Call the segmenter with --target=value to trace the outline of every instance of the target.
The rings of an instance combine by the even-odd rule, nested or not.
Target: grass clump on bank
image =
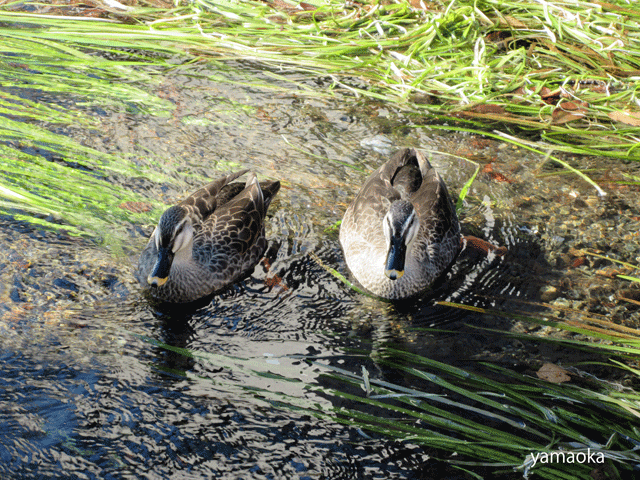
[[[301,3],[278,0],[270,2],[197,0],[170,6],[159,0],[144,2],[103,2],[92,8],[72,8],[64,4],[48,6],[35,2],[10,3],[0,8],[0,37],[4,45],[0,57],[0,108],[5,119],[0,127],[0,138],[10,149],[51,148],[56,155],[92,164],[105,155],[87,151],[66,136],[52,132],[50,125],[99,128],[97,119],[46,100],[46,95],[80,98],[83,107],[104,108],[117,104],[150,115],[167,115],[173,106],[145,91],[144,85],[153,84],[161,73],[180,68],[180,64],[210,59],[255,61],[275,71],[291,70],[331,79],[331,86],[322,91],[304,90],[307,95],[347,95],[391,104],[403,110],[417,128],[442,123],[464,129],[528,141],[533,138],[539,151],[597,155],[639,161],[640,107],[638,96],[640,69],[640,13],[621,0],[610,2],[503,2],[495,0],[438,2],[400,1],[352,3],[330,0]],[[99,162],[102,169],[128,169],[127,163],[113,157]],[[40,102],[28,101],[25,89],[46,93]],[[5,190],[14,187],[4,181]]]
[[[183,54],[193,58],[212,56],[224,59],[247,59],[284,69],[290,69],[333,78],[333,89],[402,106],[419,121],[454,119],[485,129],[488,125],[512,127],[535,133],[557,150],[639,159],[637,150],[640,116],[637,81],[640,74],[640,12],[621,0],[606,2],[561,1],[553,2],[504,2],[495,0],[438,2],[402,1],[352,3],[331,0],[302,3],[279,1],[272,2],[196,0],[171,8],[103,8],[103,19],[66,20],[7,12],[0,13],[0,20],[32,23],[40,28],[25,34],[36,38],[104,53],[136,48],[141,60],[145,53]],[[135,56],[131,52],[128,61],[135,64]]]
[[[192,5],[202,7],[194,21],[210,42],[209,47],[216,55],[241,56],[291,68],[307,68],[318,74],[332,75],[335,86],[358,95],[401,105],[417,116],[428,114],[433,119],[455,118],[483,129],[489,124],[515,127],[538,134],[557,149],[581,153],[594,153],[639,159],[636,138],[640,124],[637,80],[640,73],[640,12],[621,1],[594,3],[578,1],[548,2],[457,1],[451,2],[374,2],[348,8],[341,2],[329,2],[297,9],[283,2],[271,2],[272,12],[262,12],[249,1],[231,10],[215,1],[200,0]],[[363,81],[366,87],[350,85],[350,76]]]

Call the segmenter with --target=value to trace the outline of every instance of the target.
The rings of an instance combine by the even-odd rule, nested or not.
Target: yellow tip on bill
[[[154,286],[158,286],[158,287],[163,285],[167,282],[168,278],[168,277],[161,278],[159,277],[152,276],[148,276],[147,280],[148,284]]]
[[[393,269],[389,270],[385,270],[385,275],[392,280],[396,280],[402,277],[404,273],[404,270],[400,271]]]

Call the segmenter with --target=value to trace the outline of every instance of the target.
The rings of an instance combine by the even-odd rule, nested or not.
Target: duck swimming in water
[[[427,290],[455,259],[461,249],[462,241],[459,222],[445,183],[422,153],[414,149],[405,149],[394,154],[392,158],[371,174],[344,214],[339,236],[347,265],[354,276],[365,289],[377,296],[394,300],[410,297]]]
[[[169,303],[183,303],[195,301],[219,291],[249,275],[265,251],[267,244],[264,227],[265,215],[270,204],[280,187],[279,181],[270,181],[259,184],[255,175],[250,172],[245,183],[232,182],[249,171],[243,170],[220,178],[200,189],[164,212],[140,257],[136,274],[138,280],[156,300]]]

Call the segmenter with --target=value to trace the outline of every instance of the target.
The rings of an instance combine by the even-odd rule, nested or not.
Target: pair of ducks
[[[413,296],[429,288],[432,284],[454,260],[461,248],[460,226],[453,204],[443,180],[422,153],[413,149],[405,149],[398,152],[371,175],[344,214],[339,236],[348,268],[365,289],[380,297],[396,300]],[[264,222],[267,209],[280,187],[279,181],[258,182],[255,174],[249,173],[246,183],[232,182],[249,171],[243,170],[221,178],[202,188],[164,212],[139,260],[137,278],[158,301],[170,303],[186,303],[211,295],[250,274],[266,249]]]

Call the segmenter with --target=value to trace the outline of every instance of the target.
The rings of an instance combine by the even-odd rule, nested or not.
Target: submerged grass
[[[307,68],[311,73],[332,76],[335,88],[348,91],[356,95],[395,103],[416,114],[416,123],[431,121],[424,114],[453,117],[482,129],[489,124],[517,127],[538,133],[546,142],[575,153],[607,152],[612,155],[637,159],[638,118],[637,79],[640,68],[640,14],[622,1],[588,3],[580,1],[544,2],[460,1],[431,4],[402,2],[378,3],[345,6],[344,2],[327,1],[301,7],[286,3],[237,2],[232,4],[210,0],[198,0],[191,5],[197,14],[189,20],[208,42],[200,53],[232,58],[243,57],[286,68]],[[364,81],[364,86],[352,86],[351,77]],[[184,33],[190,29],[178,21]]]
[[[137,176],[141,174],[156,181],[164,177],[160,174],[136,168],[129,158],[111,155],[83,145],[64,132],[70,130],[96,132],[100,129],[100,115],[107,109],[116,106],[132,111],[156,115],[167,115],[174,108],[171,104],[134,85],[153,83],[155,79],[153,75],[135,68],[135,62],[107,59],[74,47],[63,39],[51,40],[36,37],[39,29],[27,28],[23,14],[2,11],[0,29],[2,44],[0,51],[0,101],[0,213],[41,227],[94,238],[110,237],[114,227],[132,222],[141,223],[151,215],[158,215],[151,206],[138,213],[119,207],[127,202],[143,202],[143,198],[109,181],[110,175]],[[46,22],[49,27],[61,23],[74,21],[45,16],[36,18],[34,23]]]
[[[640,395],[632,389],[586,375],[575,368],[567,374],[589,377],[590,387],[584,388],[567,382],[569,378],[556,383],[548,378],[527,376],[493,364],[478,364],[486,373],[473,372],[399,350],[388,349],[379,361],[379,365],[397,372],[412,388],[388,382],[367,379],[366,383],[370,385],[367,396],[341,393],[337,395],[362,404],[364,408],[338,412],[344,423],[365,425],[371,431],[435,449],[434,457],[478,472],[477,468],[489,469],[489,478],[512,471],[520,471],[525,479],[535,474],[535,478],[590,478],[608,471],[609,478],[624,478],[640,466],[640,443],[636,426],[640,413]],[[350,372],[331,367],[332,377],[354,385],[361,385],[365,379]],[[637,335],[634,341],[617,338],[620,354],[632,351],[636,357],[640,352]],[[386,419],[365,412],[371,408],[387,410],[390,417]],[[614,360],[612,363],[638,376],[639,371]],[[566,460],[582,453],[582,462]],[[539,462],[540,458],[555,458],[556,462]],[[581,348],[593,348],[593,343],[583,342]],[[591,463],[584,463],[587,454],[591,454]],[[440,395],[425,393],[436,390]]]
[[[226,393],[245,391],[269,407],[302,411],[319,418],[365,429],[370,434],[394,438],[409,444],[424,446],[431,458],[445,462],[471,473],[474,478],[510,478],[591,479],[593,474],[610,475],[602,478],[626,478],[640,463],[637,423],[640,416],[640,396],[632,390],[589,376],[590,389],[569,383],[553,383],[547,379],[526,375],[490,363],[479,363],[473,372],[404,351],[387,348],[377,361],[377,368],[396,373],[385,377],[405,379],[396,383],[370,377],[366,369],[360,374],[338,367],[331,358],[292,356],[261,358],[233,357],[171,346],[146,337],[143,339],[157,346],[248,378],[247,382],[230,381],[218,376],[209,380]],[[311,362],[326,381],[309,382],[299,377],[299,368],[294,364],[301,360]],[[348,400],[348,405],[339,401],[333,406],[321,405],[306,398],[313,391],[321,399],[332,398]],[[619,362],[613,363],[637,376],[640,372]],[[564,455],[565,461],[540,461],[555,456]],[[170,371],[172,375],[193,376],[190,372]],[[566,460],[571,453],[572,457],[582,454],[582,461]],[[567,373],[580,377],[583,373],[574,369]],[[291,393],[297,390],[306,392],[303,398]],[[584,462],[588,453],[592,463]],[[268,387],[260,379],[268,379]],[[369,356],[364,352],[363,363]]]
[[[598,155],[639,161],[640,105],[637,97],[640,72],[640,14],[623,0],[592,3],[573,0],[528,3],[491,0],[462,0],[436,3],[402,2],[346,4],[337,0],[327,0],[304,3],[246,1],[196,0],[167,9],[151,1],[132,7],[116,2],[98,2],[94,9],[74,8],[64,4],[45,9],[39,2],[10,2],[0,6],[0,116],[0,143],[16,152],[14,162],[22,154],[42,149],[89,168],[134,173],[129,161],[92,151],[54,130],[59,126],[87,129],[99,129],[99,111],[116,105],[148,115],[168,115],[174,106],[144,88],[157,82],[160,75],[187,63],[209,58],[257,61],[276,71],[293,70],[332,79],[332,86],[321,92],[305,88],[299,94],[330,95],[341,93],[395,104],[419,125],[456,121],[464,129],[489,134],[498,127],[500,136],[524,144],[517,134],[537,135],[537,151]],[[550,157],[598,188],[587,176],[556,157]],[[28,91],[39,92],[39,101],[31,100]],[[12,185],[3,180],[0,186],[11,191]],[[13,203],[15,195],[4,199]]]
[[[428,114],[450,116],[486,128],[487,123],[517,126],[535,131],[552,144],[581,151],[607,151],[637,159],[637,136],[639,132],[637,83],[640,67],[640,13],[621,0],[609,2],[558,1],[552,2],[455,1],[434,4],[403,2],[348,4],[335,0],[301,4],[279,2],[195,0],[174,9],[139,8],[117,12],[118,24],[100,19],[75,20],[0,11],[0,20],[41,27],[35,35],[44,45],[66,44],[106,52],[118,52],[130,47],[142,52],[253,60],[284,69],[289,68],[334,78],[334,88],[373,99],[392,102],[420,115]],[[34,37],[34,31],[14,32],[12,38]],[[351,77],[361,81],[354,86]]]

